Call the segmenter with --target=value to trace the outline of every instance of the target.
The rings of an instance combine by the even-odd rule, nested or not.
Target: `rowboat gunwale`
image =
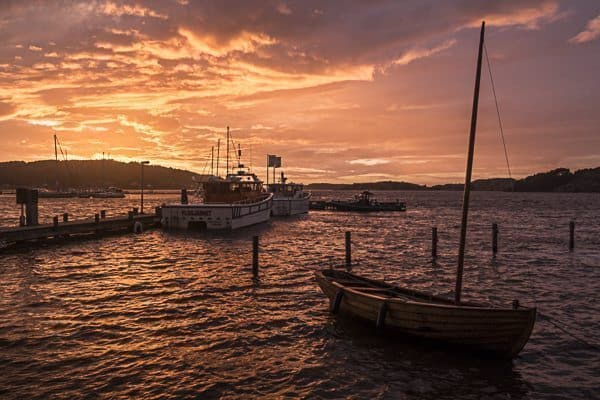
[[[339,288],[359,295],[377,300],[383,300],[387,302],[407,304],[420,305],[437,308],[448,309],[454,309],[492,312],[505,311],[523,311],[535,309],[535,307],[525,307],[520,305],[518,309],[508,308],[494,307],[471,302],[462,302],[458,306],[451,300],[438,296],[430,296],[429,294],[411,289],[385,284],[391,288],[385,290],[399,289],[405,291],[411,292],[419,296],[430,297],[435,300],[441,300],[449,304],[443,304],[432,302],[410,300],[397,297],[384,297],[361,291],[356,288],[346,286],[332,279],[328,279],[322,271],[317,271],[315,274],[330,282],[335,286]],[[357,282],[363,280],[369,279],[346,272],[342,272],[358,278]],[[377,285],[378,281],[372,281],[373,284]]]

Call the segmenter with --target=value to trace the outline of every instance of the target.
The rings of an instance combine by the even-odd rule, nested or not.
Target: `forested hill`
[[[476,180],[472,182],[472,189],[478,191],[504,191],[531,192],[600,192],[600,168],[576,170],[573,174],[569,169],[559,168],[551,171],[535,174],[522,179],[494,178]],[[463,190],[464,185],[460,183],[455,183],[431,186],[419,185],[403,182],[384,181],[382,182],[343,184],[318,183],[307,185],[310,189],[333,190],[448,190]]]
[[[16,161],[8,162],[0,162],[0,188],[13,188],[19,186],[55,188],[58,179],[60,189],[115,186],[126,189],[139,188],[141,177],[141,164],[132,162],[128,163],[111,160],[81,160],[59,161],[58,165],[52,160],[31,162]],[[519,180],[503,178],[482,179],[473,181],[473,190],[504,191],[533,192],[600,192],[600,167],[591,169],[583,169],[573,172],[563,167],[551,171],[535,174]],[[195,186],[194,181],[201,181],[204,176],[190,171],[159,166],[150,164],[144,166],[144,187],[159,189],[176,189]],[[326,183],[315,183],[307,185],[309,189],[326,190],[463,190],[463,184],[459,183],[429,186],[403,182],[384,181],[380,182],[344,184]]]
[[[58,179],[60,189],[115,186],[126,189],[131,188],[139,188],[141,179],[141,164],[132,162],[127,163],[111,160],[80,160],[58,161],[58,169],[54,160],[43,160],[45,161],[27,162],[18,161],[8,162],[0,162],[0,187],[12,188],[19,186],[55,188]],[[166,189],[175,189],[194,186],[194,179],[198,179],[200,175],[185,170],[170,168],[150,164],[144,166],[144,186],[149,188]]]

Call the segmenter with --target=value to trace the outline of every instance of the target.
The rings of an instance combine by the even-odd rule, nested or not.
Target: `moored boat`
[[[124,198],[125,195],[122,189],[114,187],[110,187],[102,190],[97,190],[81,191],[78,196],[81,198]]]
[[[168,204],[161,208],[162,217],[161,222],[163,227],[167,229],[232,230],[268,221],[270,219],[273,202],[273,193],[266,192],[263,187],[263,183],[256,175],[245,168],[239,161],[242,152],[238,149],[238,165],[236,173],[228,173],[224,179],[217,176],[212,176],[206,181],[202,183],[201,202],[189,204],[187,194],[182,195],[181,204]],[[227,142],[229,145],[229,127],[227,133]],[[229,161],[226,169],[229,171]]]
[[[41,198],[70,198],[77,197],[79,194],[75,191],[53,191],[45,189],[38,189],[38,197]]]
[[[287,183],[287,179],[282,172],[280,183],[273,183],[268,186],[268,191],[274,194],[273,203],[272,216],[288,216],[306,213],[309,211],[309,207],[310,199],[312,194],[308,191],[304,191],[304,186],[301,184],[291,183]]]
[[[402,287],[393,286],[383,282],[369,279],[345,271],[331,270],[323,270],[316,273],[316,281],[329,299],[332,312],[346,315],[371,322],[375,327],[394,330],[407,335],[448,343],[509,358],[516,356],[526,344],[534,325],[536,314],[536,308],[521,307],[516,301],[510,308],[495,308],[488,305],[466,302],[462,302],[459,306],[451,300]]]
[[[317,210],[346,211],[365,212],[390,211],[406,211],[406,203],[399,200],[392,202],[381,202],[377,200],[372,192],[368,191],[363,191],[362,193],[355,195],[353,199],[349,200],[331,200],[327,201],[323,200],[315,201],[311,201],[309,205],[310,209]]]

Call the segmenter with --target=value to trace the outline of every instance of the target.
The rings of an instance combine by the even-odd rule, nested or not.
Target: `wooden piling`
[[[53,219],[53,227],[56,228],[57,228],[59,223],[59,219],[58,216],[54,216]]]
[[[253,251],[252,266],[252,272],[254,277],[258,277],[259,267],[259,236],[253,236],[253,242],[252,247]]]
[[[100,217],[101,219],[105,219],[106,217],[106,210],[101,210],[100,213]]]
[[[575,222],[574,221],[570,221],[569,227],[570,231],[569,242],[569,250],[572,251],[574,250],[575,243],[574,242],[575,224]]]
[[[97,212],[94,216],[94,220],[97,225],[100,221],[100,216]]]
[[[345,262],[346,270],[350,272],[352,267],[351,262],[351,232],[346,230],[345,235]]]
[[[69,214],[67,213],[63,213],[63,217],[62,215],[63,219],[62,217],[64,223],[68,222],[69,220]]]
[[[498,227],[497,223],[493,223],[492,226],[492,245],[493,257],[495,258],[497,254],[498,250]]]
[[[431,253],[432,259],[434,262],[437,258],[437,254],[438,236],[437,227],[432,227],[432,244]]]

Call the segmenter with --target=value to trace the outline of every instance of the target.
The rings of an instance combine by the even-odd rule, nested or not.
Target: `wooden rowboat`
[[[476,351],[490,353],[500,357],[512,358],[518,354],[527,342],[532,331],[536,316],[536,308],[522,307],[516,301],[511,308],[493,308],[487,305],[466,302],[456,305],[454,301],[405,288],[397,287],[340,270],[323,270],[316,273],[317,282],[330,301],[330,310],[334,313],[371,322],[375,328],[395,331],[412,336],[456,345]]]

